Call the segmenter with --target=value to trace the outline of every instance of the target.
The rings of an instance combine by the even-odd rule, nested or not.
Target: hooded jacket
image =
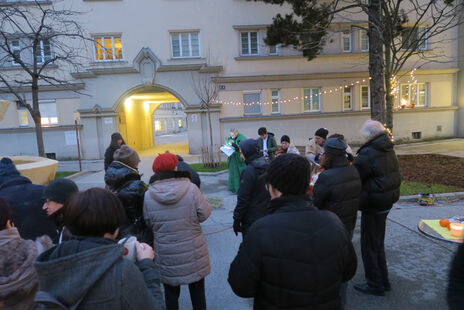
[[[154,266],[152,261],[148,259],[141,260],[135,264],[131,261],[123,258],[124,246],[116,244],[113,240],[102,238],[87,238],[83,239],[74,239],[60,244],[41,254],[34,263],[39,279],[39,291],[36,297],[36,301],[53,300],[60,303],[66,307],[80,306],[76,308],[80,310],[95,309],[103,310],[118,309],[165,309],[164,302],[160,288],[159,275]]]
[[[45,235],[49,236],[55,244],[59,241],[59,234],[56,225],[53,219],[48,217],[46,212],[42,209],[44,203],[43,194],[44,186],[32,184],[28,178],[18,175],[2,176],[0,180],[0,197],[4,198],[11,206],[14,214],[14,222],[22,238],[34,240],[38,237]]]
[[[235,221],[240,221],[242,224],[242,233],[246,233],[253,222],[267,214],[267,206],[270,200],[270,196],[265,187],[264,176],[268,164],[259,152],[258,146],[255,140],[249,139],[240,143],[240,148],[244,156],[247,166],[243,171],[240,178],[240,186],[237,195],[237,204],[234,211],[233,217]]]
[[[334,310],[342,309],[339,296],[339,291],[341,283],[348,281],[354,276],[357,265],[356,255],[353,246],[345,229],[337,216],[328,211],[319,211],[307,200],[301,196],[283,196],[270,201],[270,214],[256,221],[249,230],[237,254],[230,267],[228,281],[236,295],[243,297],[254,297],[254,309],[284,309],[301,310],[305,309]]]
[[[358,150],[354,165],[358,170],[362,183],[362,191],[360,203],[360,210],[364,211],[377,212],[383,211],[391,209],[393,204],[399,200],[401,180],[398,161],[391,140],[386,132],[382,132],[369,140]]]
[[[146,227],[143,218],[143,205],[144,195],[147,188],[146,184],[141,179],[141,177],[137,170],[119,161],[113,161],[108,168],[105,174],[105,182],[109,190],[110,190],[117,194],[124,207],[127,219],[127,221],[121,226],[121,236],[124,237],[128,235],[135,235],[139,241],[141,241],[152,244],[151,233],[145,233]]]
[[[161,273],[161,282],[173,286],[188,284],[201,280],[210,273],[210,266],[209,255],[206,241],[201,228],[200,223],[205,221],[211,215],[211,207],[196,185],[192,184],[188,176],[188,172],[178,171],[169,171],[156,174],[151,178],[151,183],[148,190],[145,194],[144,207],[144,215],[147,225],[152,229],[154,238],[155,263]]]
[[[314,186],[313,193],[314,205],[321,210],[328,210],[333,212],[338,216],[345,226],[352,236],[352,234],[355,227],[361,192],[362,187],[360,178],[357,169],[349,164],[345,157],[334,157],[331,168],[326,170],[319,174],[318,178]]]
[[[21,239],[17,229],[14,227],[12,228],[0,230],[0,309],[21,310],[33,309],[33,301],[38,285],[37,275],[33,265],[34,260],[39,253],[39,249],[52,246],[50,238],[41,239],[44,243]]]

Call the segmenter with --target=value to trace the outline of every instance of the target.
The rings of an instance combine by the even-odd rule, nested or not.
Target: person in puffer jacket
[[[121,201],[124,207],[126,215],[126,219],[123,224],[120,230],[120,237],[132,236],[136,236],[139,241],[151,244],[153,239],[151,232],[146,225],[143,218],[143,203],[145,192],[147,188],[146,184],[141,179],[141,177],[137,169],[140,161],[140,159],[136,151],[126,145],[123,145],[114,152],[114,160],[108,168],[105,174],[105,181],[107,188],[116,194]]]
[[[167,310],[178,309],[178,301],[181,285],[189,285],[190,296],[193,309],[198,310],[206,309],[205,286],[204,279],[210,272],[210,262],[207,244],[201,228],[200,223],[205,221],[211,215],[211,207],[196,185],[191,182],[188,171],[177,171],[177,158],[175,154],[165,153],[157,156],[152,167],[155,174],[151,177],[149,188],[145,195],[143,212],[146,223],[152,230],[154,239],[155,263],[159,269],[161,277],[161,281],[164,285],[166,306]]]

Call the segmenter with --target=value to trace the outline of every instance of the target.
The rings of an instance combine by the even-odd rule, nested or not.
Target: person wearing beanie
[[[127,145],[123,145],[118,149],[114,151],[114,160],[109,166],[105,174],[105,183],[107,188],[117,195],[122,203],[126,213],[126,218],[120,230],[120,237],[132,236],[136,236],[139,241],[151,244],[152,240],[152,236],[151,232],[145,224],[143,217],[143,201],[147,185],[141,180],[141,176],[137,170],[140,160],[137,152]]]
[[[346,144],[347,146],[346,150],[347,156],[347,158],[351,164],[354,160],[353,152],[351,148],[348,144],[343,134],[335,133],[327,137],[330,138],[339,138],[343,140]]]
[[[42,209],[44,202],[43,196],[44,186],[40,185],[32,184],[31,180],[26,177],[20,175],[13,162],[10,158],[5,157],[0,160],[0,197],[6,200],[10,205],[15,216],[15,225],[19,232],[21,238],[33,240],[41,236],[46,235],[51,238],[54,243],[57,243],[59,238],[54,221],[50,218],[48,218],[46,212]]]
[[[234,148],[235,150],[227,159],[229,173],[228,180],[228,190],[233,193],[237,192],[240,185],[240,176],[242,172],[246,165],[242,158],[241,159],[239,148],[239,144],[247,138],[240,133],[239,133],[237,129],[233,128],[230,131],[230,136],[226,139],[226,144]]]
[[[271,198],[269,205],[270,214],[256,221],[250,228],[235,258],[230,266],[228,281],[234,293],[241,297],[254,298],[254,309],[321,309],[342,310],[339,294],[340,284],[352,278],[356,272],[357,262],[355,251],[346,229],[336,215],[329,211],[316,209],[305,194],[309,186],[310,168],[308,161],[304,157],[294,154],[287,154],[278,157],[272,161],[266,171],[265,179]]]
[[[60,179],[56,179],[50,182],[45,188],[43,193],[43,197],[45,201],[42,209],[46,211],[49,218],[53,219],[56,225],[57,233],[59,237],[58,243],[69,240],[72,236],[68,229],[64,225],[62,210],[64,204],[71,196],[79,191],[78,186],[71,180],[62,178]]]
[[[305,154],[309,161],[319,163],[319,158],[323,152],[323,147],[329,131],[325,128],[319,128],[315,133],[314,138],[310,139],[308,144],[306,146]],[[318,169],[317,165],[313,164],[311,166],[311,175],[314,175],[318,173]]]
[[[248,139],[240,143],[240,149],[241,155],[247,165],[240,177],[240,186],[237,195],[237,203],[233,215],[233,229],[235,234],[238,235],[238,232],[242,232],[242,237],[245,236],[250,226],[257,220],[267,214],[267,208],[270,198],[269,194],[266,190],[263,175],[268,165],[266,160],[261,153],[257,141],[253,139]]]
[[[362,186],[360,177],[356,168],[350,164],[346,154],[347,146],[345,141],[339,138],[328,138],[324,145],[324,153],[321,157],[321,165],[324,169],[319,175],[313,190],[313,200],[316,207],[321,210],[328,210],[336,214],[341,220],[352,239],[356,222]],[[345,305],[347,288],[347,283],[343,283],[340,294],[343,303]]]
[[[121,147],[121,145],[125,145],[125,143],[123,139],[121,134],[117,132],[116,132],[111,135],[111,140],[110,144],[106,150],[104,156],[104,170],[106,171],[111,163],[113,162],[113,156],[115,151]]]
[[[211,206],[195,184],[191,183],[189,171],[177,171],[178,157],[168,152],[157,156],[152,167],[155,174],[151,177],[149,187],[145,195],[143,211],[145,220],[152,232],[154,240],[155,258],[155,265],[159,268],[161,280],[164,286],[166,310],[179,309],[178,302],[181,285],[188,285],[193,309],[206,309],[205,284],[205,278],[210,272],[210,263],[207,243],[200,224],[208,219],[211,213]]]
[[[276,141],[273,133],[267,131],[266,127],[262,127],[258,129],[258,132],[259,138],[257,139],[259,148],[261,153],[264,158],[270,160],[274,159],[276,151],[278,149]]]
[[[299,155],[300,154],[298,150],[294,145],[290,143],[290,139],[288,135],[283,135],[281,138],[281,146],[279,150],[277,151],[276,156],[279,156],[283,154],[290,153],[297,154]]]

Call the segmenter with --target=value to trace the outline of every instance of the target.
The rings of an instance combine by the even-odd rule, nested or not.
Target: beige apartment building
[[[88,60],[80,71],[67,70],[70,86],[66,90],[43,86],[39,96],[43,121],[46,153],[54,153],[59,158],[77,158],[74,118],[75,111],[80,115],[78,123],[83,157],[87,159],[102,158],[113,132],[120,131],[127,143],[138,150],[150,148],[156,143],[153,115],[159,106],[165,103],[180,102],[186,117],[190,153],[198,155],[202,144],[208,143],[209,135],[208,119],[193,88],[193,79],[204,74],[213,74],[221,92],[212,110],[212,130],[215,143],[223,143],[231,128],[237,128],[247,137],[257,137],[257,129],[263,125],[276,134],[277,141],[286,133],[296,145],[305,145],[317,128],[326,127],[333,133],[343,133],[350,143],[361,143],[360,126],[370,116],[368,61],[368,36],[358,26],[366,24],[365,18],[354,14],[348,15],[334,23],[321,55],[309,62],[299,52],[290,47],[268,46],[264,43],[266,28],[277,13],[286,13],[286,7],[242,0],[140,0],[136,2],[127,0],[67,0],[56,5],[65,5],[86,13],[79,16],[80,22],[94,42],[87,49]],[[463,118],[464,98],[460,90],[459,60],[462,53],[460,29],[456,28],[430,40],[423,45],[424,54],[439,49],[443,52],[444,62],[429,62],[414,58],[404,65],[404,73],[400,75],[396,102],[397,110],[394,114],[394,138],[405,140],[464,136]],[[36,154],[33,123],[27,111],[19,109],[11,95],[0,96],[0,144],[0,155],[23,154]],[[53,44],[44,43],[41,57],[50,57],[53,53]],[[12,64],[0,70],[20,70]],[[401,104],[412,108],[400,109]],[[24,96],[30,99],[30,93],[25,92]]]

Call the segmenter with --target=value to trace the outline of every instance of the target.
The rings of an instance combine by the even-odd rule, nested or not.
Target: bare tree
[[[52,4],[37,1],[25,4],[20,2],[0,2],[0,93],[12,95],[20,107],[27,109],[34,121],[37,141],[38,155],[44,157],[45,153],[41,120],[41,115],[39,107],[39,92],[41,87],[45,86],[60,87],[66,89],[71,89],[69,74],[72,70],[77,70],[83,61],[86,37],[81,26],[74,18],[81,13],[56,7]],[[23,94],[27,91],[31,92],[32,102],[28,102]]]
[[[208,119],[209,135],[209,145],[206,149],[207,153],[208,163],[204,163],[204,165],[215,167],[220,166],[220,160],[216,160],[216,151],[214,147],[213,138],[213,133],[211,115],[211,109],[214,104],[219,92],[219,85],[215,83],[212,79],[217,75],[207,70],[207,64],[204,68],[204,73],[200,72],[195,75],[192,72],[192,84],[194,92],[201,101],[200,106],[201,109],[206,111]]]

